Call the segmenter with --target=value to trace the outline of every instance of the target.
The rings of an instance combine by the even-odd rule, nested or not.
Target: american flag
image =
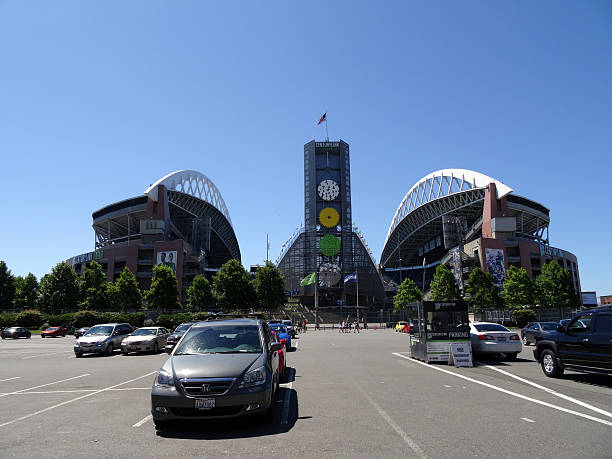
[[[324,122],[326,121],[326,113],[324,113],[318,120],[318,125],[319,125]]]

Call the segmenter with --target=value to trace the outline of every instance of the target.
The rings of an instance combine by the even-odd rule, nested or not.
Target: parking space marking
[[[394,422],[392,418],[364,391],[356,382],[355,385],[363,395],[368,401],[376,410],[381,416],[396,432],[418,457],[424,459],[428,457],[415,441],[404,432],[398,424]]]
[[[574,398],[558,392],[536,383],[520,377],[490,365],[483,365],[487,368],[491,369],[515,379],[525,383],[542,390],[550,394],[561,398],[589,409],[605,416],[612,417],[612,413],[609,412],[586,403]]]
[[[46,356],[50,355],[54,355],[64,353],[74,352],[71,350],[68,351],[63,351],[48,353],[33,355],[25,357],[22,357],[22,359],[29,359]]]
[[[0,394],[0,397],[17,394],[42,387],[44,387],[76,379],[81,378],[87,376],[89,376],[89,374],[85,374],[77,376],[49,383],[36,386],[29,388],[16,391],[7,393]]]
[[[33,395],[31,394],[37,395],[46,394],[69,393],[75,393],[94,392],[100,389],[75,389],[73,390],[63,390],[41,391],[32,391],[16,393],[8,393],[5,395]],[[121,391],[144,390],[151,390],[151,387],[147,387],[143,388],[121,388],[109,389],[109,391]]]
[[[13,377],[1,380],[0,381],[1,382],[11,381],[12,380],[19,379],[22,377],[17,376],[15,377]]]
[[[290,405],[290,400],[291,392],[295,374],[295,368],[291,368],[291,372],[288,379],[291,381],[281,386],[285,388],[285,394],[283,406],[283,412],[281,418],[281,424],[288,424],[289,411]]]
[[[103,392],[108,391],[115,388],[135,381],[151,375],[156,373],[158,371],[156,370],[140,376],[109,387],[68,400],[46,408],[14,419],[0,424],[0,428],[32,417],[60,407],[83,399],[97,394]]]
[[[146,423],[147,422],[152,419],[152,415],[149,415],[147,416],[138,422],[133,425],[132,427],[139,427]]]
[[[612,421],[606,420],[555,405],[514,392],[469,377],[435,366],[429,364],[403,355],[399,353],[391,353],[404,359],[410,360],[431,369],[449,374],[456,377],[481,385],[506,394],[519,398],[563,412],[587,419],[612,427]]]
[[[536,421],[529,418],[523,417],[520,419],[523,420],[526,422],[531,423],[535,423]]]

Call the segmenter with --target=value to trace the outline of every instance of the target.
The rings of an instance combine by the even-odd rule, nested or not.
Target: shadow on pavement
[[[308,417],[298,418],[298,398],[296,390],[282,387],[277,394],[273,419],[269,421],[258,418],[244,418],[221,420],[177,422],[157,432],[158,437],[203,440],[231,439],[257,437],[285,433],[292,429],[298,419],[308,419]],[[284,401],[288,390],[289,392],[289,412],[285,423],[283,421]]]
[[[579,383],[608,388],[612,388],[612,377],[604,375],[595,374],[579,373],[565,373],[561,378],[565,380],[574,381]]]

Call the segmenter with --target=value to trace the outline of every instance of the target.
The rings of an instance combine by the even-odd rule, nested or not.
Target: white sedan
[[[512,332],[500,324],[484,322],[475,322],[470,324],[470,335],[473,353],[476,354],[495,354],[502,353],[506,355],[509,360],[514,360],[521,351],[522,347],[520,336],[516,333]]]

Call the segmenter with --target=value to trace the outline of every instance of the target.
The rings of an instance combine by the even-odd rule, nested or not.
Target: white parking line
[[[54,355],[56,354],[74,352],[70,350],[71,351],[63,351],[48,353],[33,355],[21,358],[24,359],[29,359],[46,356],[50,355]]]
[[[42,387],[45,387],[51,385],[76,379],[81,378],[87,376],[89,376],[89,374],[85,374],[77,376],[49,383],[36,386],[29,388],[7,393],[0,394],[0,397],[17,394],[23,392],[24,392]]]
[[[1,380],[0,381],[1,382],[11,381],[12,380],[19,379],[22,377],[17,376],[15,377],[9,378]]]
[[[523,417],[520,419],[523,420],[529,423],[534,423],[537,422],[529,418]]]
[[[133,425],[133,427],[139,427],[146,423],[147,422],[152,419],[152,415],[149,415],[147,416],[138,422]]]
[[[612,417],[612,413],[596,407],[581,401],[543,386],[500,369],[493,366],[487,365],[483,365],[486,367],[493,370],[525,383],[542,390],[550,394],[564,399],[594,411],[605,416]]]
[[[30,395],[34,394],[35,395],[46,394],[69,393],[76,393],[95,392],[100,389],[76,389],[72,390],[65,390],[43,391],[32,391],[17,393],[12,393],[0,394],[1,395]],[[143,388],[120,388],[110,389],[107,391],[121,391],[144,390],[151,390],[151,387],[147,387]]]
[[[590,420],[612,427],[612,422],[604,419],[597,418],[593,416],[585,414],[561,407],[536,399],[514,392],[459,374],[451,371],[416,360],[398,353],[391,353],[394,355],[414,362],[434,370],[446,373],[456,377],[461,378],[506,394],[548,407],[557,410]]]
[[[71,399],[46,408],[33,413],[31,413],[0,424],[0,428],[32,417],[71,403],[80,400],[97,394],[103,392],[108,391],[117,387],[124,385],[151,375],[157,372],[157,370],[143,375],[106,388]]]
[[[283,406],[283,410],[281,418],[281,424],[288,424],[288,420],[290,404],[290,400],[291,392],[295,374],[295,369],[291,367],[291,372],[288,378],[291,382],[281,385],[286,389],[285,394]]]
[[[414,440],[404,432],[398,424],[394,422],[392,418],[358,385],[355,382],[355,386],[361,391],[363,395],[368,401],[377,411],[383,418],[396,432],[403,440],[412,450],[415,454],[417,456],[423,459],[427,458],[427,456],[424,452]]]

